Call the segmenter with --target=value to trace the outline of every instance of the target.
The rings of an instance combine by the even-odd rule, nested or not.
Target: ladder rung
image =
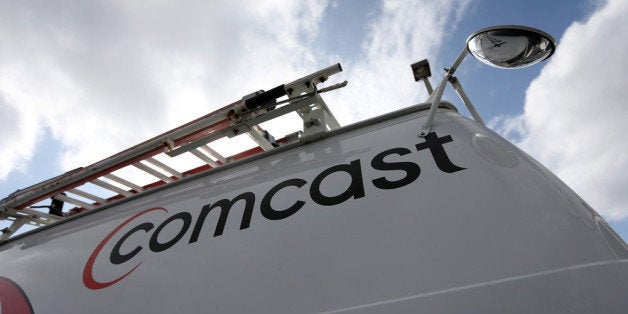
[[[207,152],[209,154],[220,161],[223,165],[224,164],[227,162],[227,159],[219,153],[206,144],[200,147]]]
[[[133,183],[110,173],[111,174],[104,175],[104,177],[111,180],[115,182],[126,186],[138,192],[141,192],[145,189],[140,186]]]
[[[191,153],[198,158],[202,160],[212,167],[215,168],[219,166],[216,162],[204,154],[199,150],[196,148],[193,149],[189,151]]]
[[[97,202],[101,204],[104,204],[108,202],[107,200],[87,192],[74,188],[67,191],[69,192],[79,196],[87,198]]]
[[[128,197],[134,195],[133,193],[125,190],[106,182],[99,179],[95,179],[91,181],[91,183],[101,187],[112,191],[124,196]]]
[[[167,165],[152,157],[149,157],[144,160],[158,167],[163,170],[168,172],[176,177],[180,179],[183,178],[183,174],[174,169]]]
[[[154,169],[140,162],[136,162],[138,163],[133,164],[133,166],[143,171],[156,177],[157,178],[169,183],[174,181],[173,179]]]
[[[96,207],[94,205],[72,198],[62,194],[58,194],[53,197],[53,199],[55,199],[59,200],[76,205],[89,210],[93,209]]]

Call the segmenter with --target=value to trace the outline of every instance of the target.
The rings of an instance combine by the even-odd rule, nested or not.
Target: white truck
[[[524,313],[628,313],[628,248],[605,221],[564,183],[516,147],[484,126],[453,73],[468,51],[501,67],[518,67],[550,57],[555,45],[551,36],[528,27],[489,27],[475,33],[436,89],[432,91],[426,61],[412,65],[417,80],[424,80],[430,93],[428,102],[340,128],[319,94],[344,84],[318,89],[316,85],[342,69],[338,64],[268,91],[254,93],[237,102],[99,162],[18,191],[0,201],[0,217],[10,222],[0,243],[0,313]],[[260,126],[290,112],[303,118],[303,130],[276,140]],[[214,145],[221,140],[249,135],[257,146],[226,157]],[[452,104],[439,100],[447,83],[452,84],[475,119],[462,117]],[[158,180],[148,184],[137,183],[135,176],[122,177],[133,168]],[[187,155],[203,162],[200,166],[174,161]],[[16,232],[24,224],[38,227],[25,233]]]

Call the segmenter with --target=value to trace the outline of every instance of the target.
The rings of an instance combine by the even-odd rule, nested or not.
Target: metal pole
[[[424,83],[425,86],[428,93],[429,94],[431,95],[433,91],[433,87],[432,87],[430,82],[428,78],[426,77],[425,77],[421,79]]]
[[[419,132],[419,136],[423,137],[428,134],[432,127],[435,114],[441,99],[447,82],[453,75],[453,74],[462,61],[466,56],[468,52],[466,45],[452,65],[447,71],[445,75],[439,84],[434,92],[430,96],[427,101],[432,103],[427,119]]]
[[[472,116],[474,120],[483,125],[486,126],[483,120],[464,91],[460,82],[455,76],[451,76],[449,81],[456,92],[466,106]]]

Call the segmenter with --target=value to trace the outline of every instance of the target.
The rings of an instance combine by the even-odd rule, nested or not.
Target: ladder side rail
[[[175,142],[181,142],[192,138],[205,136],[204,131],[208,130],[216,131],[211,128],[218,123],[220,127],[228,125],[228,120],[225,124],[227,110],[242,102],[236,102],[212,114],[219,114],[216,116],[207,115],[201,118],[151,139],[110,157],[86,167],[77,169],[69,172],[56,178],[55,180],[47,181],[45,185],[29,189],[24,190],[0,205],[20,209],[43,200],[51,197],[68,189],[77,187],[85,183],[127,166],[131,165],[147,158],[152,157],[162,152],[166,141],[175,138]]]
[[[65,173],[43,181],[22,189],[19,189],[12,193],[8,196],[0,200],[0,206],[4,206],[11,207],[11,204],[17,200],[23,198],[23,194],[38,190],[42,188],[60,180],[64,177],[66,177],[83,169],[82,167],[68,171]]]

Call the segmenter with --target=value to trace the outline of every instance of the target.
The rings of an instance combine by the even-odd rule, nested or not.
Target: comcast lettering
[[[362,160],[357,159],[346,163],[334,165],[322,171],[309,181],[303,178],[292,178],[276,184],[263,195],[257,195],[252,192],[244,192],[231,199],[222,199],[202,206],[195,217],[191,212],[183,211],[167,216],[161,223],[142,222],[142,216],[152,212],[162,212],[168,214],[168,209],[157,207],[144,210],[127,219],[108,234],[94,250],[86,262],[83,273],[83,282],[88,289],[100,289],[108,287],[122,280],[138,268],[142,262],[129,267],[129,271],[117,278],[104,282],[96,281],[93,276],[93,267],[98,256],[108,253],[102,251],[106,244],[126,226],[133,223],[135,226],[120,236],[109,253],[109,262],[114,265],[124,264],[129,261],[143,250],[147,249],[153,252],[161,252],[181,243],[193,244],[197,242],[205,226],[208,214],[213,210],[220,211],[212,237],[222,236],[231,209],[236,206],[243,206],[244,210],[240,222],[240,230],[251,228],[251,220],[256,208],[263,217],[269,220],[280,220],[288,218],[298,212],[310,201],[323,206],[334,206],[351,200],[365,198],[365,181],[362,170],[365,166]],[[392,181],[384,175],[370,180],[370,184],[379,189],[385,190],[396,189],[412,183],[420,177],[421,169],[418,164],[410,160],[390,162],[385,160],[390,156],[403,156],[412,154],[413,150],[405,147],[396,147],[381,152],[372,157],[367,166],[380,171],[402,171],[404,176]],[[452,163],[443,145],[454,141],[450,135],[439,137],[433,132],[424,137],[425,141],[414,146],[414,151],[429,150],[437,168],[444,173],[453,173],[466,169]],[[335,173],[342,173],[350,178],[349,184],[342,190],[330,195],[323,193],[326,178]],[[289,194],[294,198],[289,206],[278,208],[272,207],[272,201],[280,191],[291,192],[300,192]],[[120,250],[131,236],[139,236],[146,238],[142,245],[138,245],[131,249]],[[164,241],[162,231],[171,224],[176,224],[180,228],[176,234],[168,236]]]

